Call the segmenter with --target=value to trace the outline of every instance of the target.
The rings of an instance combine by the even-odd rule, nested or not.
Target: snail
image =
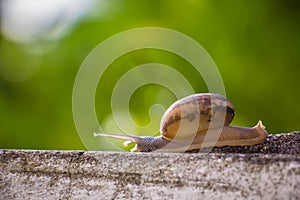
[[[162,151],[163,152],[180,152],[194,150],[207,147],[236,146],[245,146],[263,143],[268,134],[265,130],[265,128],[261,121],[258,121],[257,125],[251,128],[235,126],[229,126],[234,117],[235,113],[233,105],[228,99],[221,95],[212,93],[202,93],[188,96],[173,103],[165,112],[161,120],[160,131],[161,135],[156,137],[144,136],[136,136],[101,133],[95,132],[93,136],[103,136],[127,140],[124,144],[126,146],[131,143],[137,144],[130,151],[134,151],[138,150],[142,152]]]

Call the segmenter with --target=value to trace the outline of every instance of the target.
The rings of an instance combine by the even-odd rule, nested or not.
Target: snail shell
[[[216,146],[241,146],[258,144],[263,142],[267,136],[267,133],[260,120],[257,125],[251,128],[229,126],[234,116],[234,108],[231,102],[222,95],[210,93],[204,93],[202,94],[195,94],[184,98],[177,101],[170,106],[162,117],[160,128],[161,136],[155,137],[143,137],[124,135],[101,133],[94,133],[94,136],[104,136],[127,140],[129,140],[124,144],[127,145],[132,142],[136,143],[136,145],[131,151],[138,150],[144,152],[154,151],[175,152],[180,152],[184,151]]]
[[[170,106],[163,116],[161,121],[160,132],[162,133],[162,137],[168,140],[174,139],[179,140],[186,139],[196,135],[195,133],[199,134],[206,130],[210,127],[211,128],[217,128],[229,125],[233,119],[234,115],[234,108],[231,102],[224,97],[220,95],[216,94],[195,94],[184,98],[177,101]]]

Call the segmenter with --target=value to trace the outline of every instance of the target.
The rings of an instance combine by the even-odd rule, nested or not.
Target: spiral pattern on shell
[[[170,140],[181,140],[206,131],[209,128],[220,128],[229,125],[233,119],[234,115],[234,108],[231,102],[223,96],[218,94],[206,93],[201,94],[195,94],[184,98],[177,101],[170,106],[162,118],[161,122],[160,131],[165,139]]]

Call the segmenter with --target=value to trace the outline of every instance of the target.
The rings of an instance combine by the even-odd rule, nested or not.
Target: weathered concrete
[[[2,150],[0,154],[0,199],[124,199],[300,199],[300,155],[282,154],[247,154],[199,153],[118,153],[74,151],[48,151]]]

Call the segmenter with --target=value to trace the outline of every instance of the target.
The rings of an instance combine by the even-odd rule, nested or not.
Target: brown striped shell
[[[234,115],[234,108],[231,102],[223,96],[217,94],[207,93],[203,93],[201,94],[195,94],[184,98],[177,101],[170,106],[163,116],[161,121],[160,132],[162,133],[162,137],[168,140],[180,140],[193,137],[198,134],[205,133],[208,128],[217,128],[229,125],[233,119]]]

